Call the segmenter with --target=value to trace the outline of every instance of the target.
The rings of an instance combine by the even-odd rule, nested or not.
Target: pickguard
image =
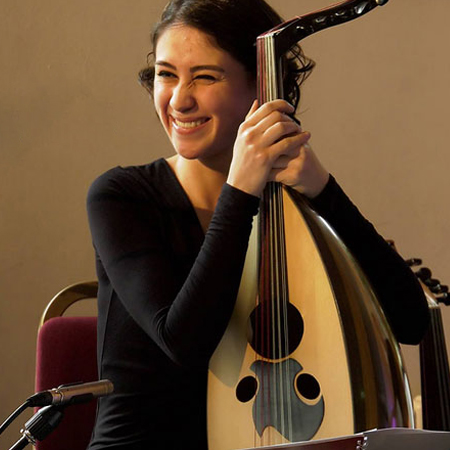
[[[323,420],[324,414],[324,399],[320,392],[317,398],[303,401],[295,387],[296,378],[302,372],[303,368],[300,363],[290,358],[279,362],[270,362],[259,360],[252,364],[251,369],[256,375],[259,387],[253,406],[253,419],[256,430],[261,437],[267,427],[272,426],[285,438],[292,442],[304,441],[309,440],[315,435]]]

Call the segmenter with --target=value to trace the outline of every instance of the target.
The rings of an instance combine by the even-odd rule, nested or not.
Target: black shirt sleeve
[[[342,190],[334,178],[331,176],[325,188],[317,197],[310,201],[312,206],[333,228],[350,250],[369,280],[377,296],[398,341],[405,344],[418,344],[423,336],[428,325],[429,315],[426,299],[418,281],[412,271],[398,253],[377,232],[371,223],[364,218],[359,211]]]

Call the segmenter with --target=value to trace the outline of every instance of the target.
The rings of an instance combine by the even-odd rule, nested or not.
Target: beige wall
[[[67,1],[3,0],[0,5],[0,161],[2,172],[0,179],[0,318],[1,348],[0,421],[33,392],[36,330],[40,315],[49,299],[61,288],[76,281],[95,278],[93,256],[84,208],[86,189],[96,176],[111,166],[144,163],[170,153],[170,148],[158,124],[147,97],[136,81],[136,74],[145,61],[150,26],[163,6],[165,0],[89,0]],[[301,118],[305,129],[312,130],[314,149],[364,213],[386,237],[394,239],[404,257],[420,256],[442,281],[450,283],[450,263],[446,246],[450,219],[447,203],[450,182],[447,168],[450,161],[447,144],[450,67],[450,30],[447,23],[450,5],[446,0],[393,0],[385,6],[356,22],[320,33],[304,42],[304,49],[317,61],[317,69],[305,86]],[[273,4],[288,18],[333,3],[321,0],[272,0]],[[416,350],[408,348],[406,352],[413,374],[414,390],[418,384]],[[15,427],[1,439],[8,443],[18,436],[17,428],[24,422],[20,419]],[[450,329],[450,313],[444,311],[446,327]]]

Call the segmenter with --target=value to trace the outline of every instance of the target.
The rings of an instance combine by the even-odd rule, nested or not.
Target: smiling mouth
[[[205,123],[210,120],[209,118],[205,118],[194,121],[181,121],[177,119],[173,118],[173,121],[175,125],[179,128],[186,129],[192,129],[197,127]]]

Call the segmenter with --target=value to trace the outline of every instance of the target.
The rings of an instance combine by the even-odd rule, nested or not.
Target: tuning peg
[[[441,287],[440,282],[438,279],[430,278],[426,279],[428,280],[424,280],[424,283],[429,287],[432,292],[439,292],[439,291]]]
[[[435,296],[435,297],[438,302],[441,303],[445,304],[446,306],[450,306],[450,294],[447,292],[446,292]]]
[[[436,284],[429,286],[430,291],[436,294],[444,293],[448,292],[448,286],[442,285],[438,282],[438,284]],[[437,281],[436,279],[435,281]]]
[[[418,258],[410,258],[405,261],[407,265],[411,267],[416,266],[418,266],[422,264],[422,260]]]
[[[415,273],[417,277],[425,283],[431,278],[432,274],[432,273],[430,269],[426,267],[422,267],[417,271]]]
[[[438,294],[442,292],[442,287],[439,282],[436,284],[431,284],[429,287],[430,291],[435,294]],[[434,281],[439,281],[437,280],[431,280]]]

